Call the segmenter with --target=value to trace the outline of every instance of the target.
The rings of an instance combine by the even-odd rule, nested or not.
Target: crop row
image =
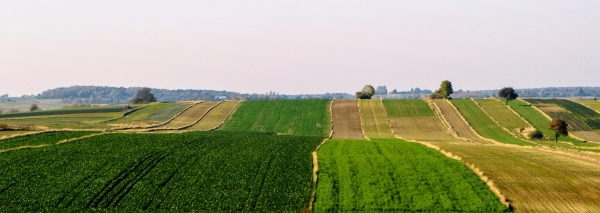
[[[349,140],[328,140],[319,150],[319,181],[317,187],[315,207],[315,212],[338,212],[353,211],[368,212],[379,211],[402,212],[504,212],[508,210],[490,190],[483,181],[461,162],[448,158],[435,150],[416,143],[411,143],[396,139],[375,139],[371,141]]]
[[[527,101],[533,104],[537,104],[541,103],[548,104],[554,104],[558,106],[562,107],[570,112],[576,120],[578,120],[584,123],[588,126],[593,129],[600,129],[600,114],[593,110],[578,103],[569,100],[561,99],[527,99]],[[575,129],[579,129],[579,127],[574,127]],[[573,123],[574,126],[579,124]],[[588,130],[590,129],[584,128]],[[565,115],[559,114],[565,116]]]
[[[225,131],[240,131],[263,132],[292,135],[301,135],[324,136],[328,134],[331,128],[330,123],[330,117],[328,109],[330,100],[288,100],[270,101],[261,100],[257,101],[246,101],[242,103],[221,129]]]
[[[56,146],[3,153],[0,159],[0,205],[4,208],[16,208],[31,211],[52,208],[72,208],[76,209],[107,208],[138,210],[216,211],[297,211],[305,206],[311,187],[311,152],[322,139],[321,137],[277,136],[262,134],[239,134],[212,132],[191,132],[180,134],[106,134]]]

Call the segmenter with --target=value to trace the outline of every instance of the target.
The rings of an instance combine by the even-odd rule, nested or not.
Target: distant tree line
[[[67,104],[80,104],[129,103],[136,94],[141,88],[139,87],[131,87],[127,88],[123,87],[86,86],[72,86],[68,87],[58,88],[47,90],[36,96],[38,99],[63,99],[63,102]],[[192,100],[219,100],[219,97],[225,97],[225,99],[241,99],[244,97],[240,93],[227,91],[205,90],[184,90],[180,89],[176,90],[160,89],[151,89],[151,91],[157,101],[166,101],[170,102]]]

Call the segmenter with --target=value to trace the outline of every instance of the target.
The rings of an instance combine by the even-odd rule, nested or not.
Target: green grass
[[[221,129],[224,131],[238,131],[261,132],[267,132],[280,134],[295,135],[325,136],[329,134],[331,127],[331,119],[329,111],[330,100],[259,100],[255,101],[243,101],[236,111],[225,123]]]
[[[416,100],[384,100],[383,103],[387,112],[389,117],[403,117],[424,116],[435,116],[435,115],[427,103],[424,100],[418,99]]]
[[[226,212],[249,211],[296,212],[305,207],[312,187],[312,166],[311,153],[323,137],[277,136],[258,134],[219,132],[190,132],[179,134],[107,134],[53,146],[2,153],[0,159],[0,211],[25,211],[34,212],[47,211],[64,212],[68,211],[135,212],[142,210],[184,212]]]
[[[47,145],[51,145],[63,140],[82,137],[83,136],[99,133],[100,132],[88,131],[59,131],[57,132],[52,132],[35,134],[19,137],[2,140],[0,140],[0,150],[4,150],[24,146],[35,146],[47,144]]]
[[[502,126],[506,128],[511,131],[515,131],[517,129],[521,127],[530,127],[530,125],[508,108],[505,104],[505,102],[501,102],[497,100],[493,99],[479,99],[475,100],[489,115],[489,116],[493,118]]]
[[[600,115],[595,111],[576,102],[564,99],[527,99],[527,101],[533,104],[537,103],[554,104],[563,108],[571,112],[574,116],[574,118],[583,122],[589,127],[596,130],[600,130]]]
[[[0,123],[4,123],[19,126],[41,126],[53,128],[58,129],[62,128],[73,129],[104,129],[108,128],[107,124],[104,121],[118,118],[122,116],[122,112],[109,112],[107,113],[86,113],[72,114],[52,115],[40,116],[24,117],[10,118],[0,119]]]
[[[318,150],[319,168],[319,178],[316,195],[315,212],[490,212],[508,212],[507,208],[500,203],[498,198],[494,195],[483,181],[461,162],[448,158],[437,151],[416,143],[411,143],[396,139],[375,139],[371,141],[357,140],[329,140]]]
[[[533,143],[529,143],[518,139],[514,136],[504,130],[487,115],[485,113],[473,100],[469,99],[455,99],[450,102],[455,105],[458,110],[469,123],[477,133],[484,137],[495,140],[499,142],[520,145],[533,145]]]
[[[581,104],[591,108],[597,111],[600,111],[600,101],[596,100],[572,100],[574,101]]]

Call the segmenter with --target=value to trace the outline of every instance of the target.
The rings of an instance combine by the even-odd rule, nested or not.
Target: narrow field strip
[[[593,110],[600,114],[600,101],[596,100],[572,100]]]
[[[281,135],[325,136],[329,134],[331,127],[330,115],[328,110],[330,100],[323,100],[260,100],[246,101],[242,102],[232,115],[219,129],[220,131],[243,132],[264,132]]]
[[[600,142],[600,134],[592,129],[589,125],[600,125],[600,124],[596,124],[600,118],[595,117],[596,113],[592,110],[588,108],[567,100],[549,100],[531,99],[527,99],[527,101],[545,113],[552,118],[559,118],[567,122],[569,131],[574,137],[588,141]],[[571,108],[569,112],[565,107]]]
[[[373,211],[416,212],[507,212],[508,210],[489,189],[486,184],[466,166],[460,162],[447,157],[435,150],[416,143],[412,143],[397,139],[372,139],[372,141],[356,140],[330,140],[319,149],[319,162],[320,168],[314,212],[341,212],[352,211],[369,212]]]
[[[475,100],[482,109],[492,118],[503,127],[507,129],[512,132],[517,133],[519,128],[528,128],[532,126],[512,111],[511,111],[509,107],[500,101],[496,99],[477,99]]]
[[[110,121],[109,125],[114,126],[139,125],[148,125],[157,124],[162,121],[151,119],[147,119],[150,117],[158,113],[163,113],[165,112],[160,112],[169,108],[170,112],[176,111],[175,109],[182,109],[189,105],[170,103],[153,103],[149,104],[143,108],[138,110],[118,119]]]
[[[451,126],[453,130],[457,133],[458,137],[463,137],[470,141],[486,144],[494,143],[489,140],[482,137],[475,132],[475,131],[469,124],[462,116],[458,110],[447,100],[436,99],[431,101],[440,109],[442,114],[447,121]]]
[[[517,138],[513,135],[506,131],[487,115],[473,100],[469,99],[463,99],[461,100],[452,100],[451,102],[458,110],[461,114],[469,123],[478,134],[486,138],[494,140],[498,142],[518,145],[531,146],[536,145],[532,142],[525,141]]]
[[[61,212],[83,211],[136,212],[144,210],[154,211],[203,212],[273,211],[278,212],[296,212],[306,208],[311,190],[311,181],[312,164],[310,154],[323,139],[322,137],[291,136],[221,132],[196,132],[177,134],[105,134],[100,136],[82,139],[60,145],[2,153],[0,160],[0,202],[3,210],[34,212],[44,211]]]
[[[360,100],[360,113],[362,125],[364,132],[366,137],[371,138],[395,138],[394,134],[393,134],[389,125],[385,110],[381,100],[363,99],[365,100]]]
[[[461,161],[479,168],[487,176],[494,180],[494,184],[510,200],[515,212],[600,212],[600,163],[581,158],[548,149],[518,146],[466,144],[433,143],[443,149],[461,157]]]
[[[384,100],[383,104],[387,112],[391,127],[394,133],[401,138],[409,140],[426,141],[460,141],[449,132],[427,103],[423,100]]]
[[[365,137],[363,133],[359,111],[358,100],[334,100],[332,105],[333,127],[333,133],[332,138],[339,138],[364,139]]]
[[[44,145],[51,145],[56,144],[62,141],[70,139],[78,138],[99,133],[94,131],[54,131],[52,132],[48,132],[40,133],[7,139],[0,141],[0,152],[6,152],[4,151],[14,150],[20,147],[36,147]]]
[[[230,116],[241,102],[242,101],[226,101],[216,106],[205,115],[199,122],[195,124],[190,127],[186,128],[186,130],[197,130],[204,131],[213,130],[221,126]]]
[[[185,111],[165,125],[158,127],[161,129],[172,129],[181,128],[185,126],[194,124],[202,116],[212,107],[219,103],[217,102],[204,102],[197,104]]]

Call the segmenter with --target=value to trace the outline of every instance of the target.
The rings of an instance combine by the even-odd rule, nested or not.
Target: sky
[[[451,81],[455,90],[473,90],[498,89],[503,87],[528,88],[559,86],[600,86],[600,1],[590,0],[564,1],[541,0],[463,1],[435,1],[319,0],[285,1],[277,0],[161,1],[145,0],[141,1],[20,0],[16,1],[0,1],[0,93],[15,96],[40,93],[51,88],[85,85],[131,87],[136,86],[171,89],[203,89],[235,91],[245,93],[263,93],[271,91],[287,94],[304,94],[344,92],[353,94],[367,84],[405,91],[415,87],[436,90],[444,79]]]

